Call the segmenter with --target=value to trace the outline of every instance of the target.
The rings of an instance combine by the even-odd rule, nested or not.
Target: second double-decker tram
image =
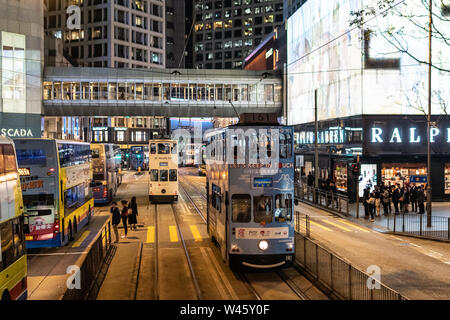
[[[94,203],[91,188],[92,177],[90,145],[87,143],[49,139],[15,139],[25,211],[25,215],[29,218],[29,232],[26,236],[27,248],[56,247],[62,246],[73,240],[75,234],[81,231],[82,227],[87,224],[93,215]]]
[[[293,127],[280,125],[276,122],[276,116],[252,115],[243,115],[239,124],[208,133],[207,158],[207,218],[208,232],[221,249],[222,256],[232,268],[245,268],[264,269],[281,267],[292,261],[294,253],[294,225],[293,216],[294,180]]]
[[[119,166],[116,159],[119,147],[112,144],[91,144],[92,160],[93,180],[94,180],[92,189],[94,198],[94,204],[108,203],[112,200],[116,193],[120,183],[119,170]]]
[[[174,140],[150,140],[149,145],[149,172],[150,176],[149,189],[149,202],[172,202],[178,200],[178,163],[177,142]]]

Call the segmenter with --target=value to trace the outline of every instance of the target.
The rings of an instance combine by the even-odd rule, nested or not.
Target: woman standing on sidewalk
[[[120,224],[121,218],[121,214],[116,202],[112,202],[112,206],[110,210],[110,211],[112,215],[112,224],[116,240],[115,243],[119,243],[119,238],[118,225]]]
[[[131,210],[131,214],[129,216],[128,221],[131,230],[136,230],[137,219],[138,211],[137,207],[136,198],[137,197],[133,196],[129,204],[129,210]]]
[[[121,203],[122,204],[121,217],[124,229],[125,234],[121,237],[126,239],[127,237],[127,233],[128,229],[127,225],[128,215],[128,209],[127,202],[126,200],[122,200]]]

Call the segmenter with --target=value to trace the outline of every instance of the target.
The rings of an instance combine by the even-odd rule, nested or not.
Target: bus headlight
[[[258,245],[259,249],[261,249],[263,251],[267,250],[269,245],[268,246],[268,242],[265,240],[261,240],[263,241],[260,241]]]

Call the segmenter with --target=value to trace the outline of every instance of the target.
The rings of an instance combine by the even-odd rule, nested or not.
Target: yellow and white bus
[[[14,140],[16,149],[25,210],[25,215],[28,219],[30,232],[26,236],[27,248],[58,247],[62,246],[73,240],[75,234],[79,232],[91,219],[94,209],[94,200],[91,187],[92,182],[91,152],[89,143],[48,139],[24,139]]]
[[[169,140],[160,139],[156,140],[150,140],[149,145],[149,172],[150,176],[149,191],[149,202],[172,202],[178,200],[178,163],[177,142],[174,140]]]
[[[23,207],[22,196],[14,147],[14,143],[8,138],[0,136],[0,300],[6,300],[27,299],[27,263],[25,243]]]

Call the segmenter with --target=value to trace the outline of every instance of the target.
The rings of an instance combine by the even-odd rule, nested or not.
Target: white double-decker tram
[[[150,140],[149,145],[149,173],[150,177],[149,188],[149,202],[172,202],[178,200],[178,162],[177,141],[173,140],[159,139],[161,140]]]
[[[293,215],[294,181],[293,127],[278,124],[276,115],[242,114],[239,124],[207,133],[208,142],[207,149],[207,221],[209,234],[221,249],[222,256],[232,269],[249,268],[263,269],[281,267],[292,261],[294,253],[294,226]]]

